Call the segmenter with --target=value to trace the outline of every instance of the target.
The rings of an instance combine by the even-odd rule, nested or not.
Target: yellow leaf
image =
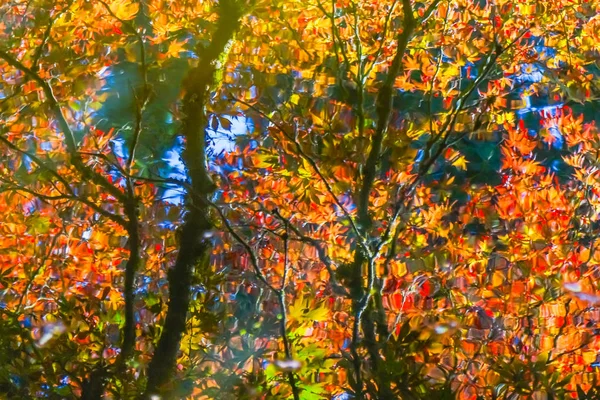
[[[428,347],[428,349],[429,353],[434,354],[441,354],[444,349],[444,347],[443,343],[435,342]]]
[[[253,163],[254,167],[261,168],[266,168],[273,167],[277,162],[277,157],[274,156],[270,154],[257,154],[253,159]]]
[[[452,166],[454,166],[460,169],[465,170],[467,169],[467,161],[464,156],[459,156],[452,164]]]
[[[186,44],[187,40],[183,40],[185,41],[179,42],[174,41],[170,43],[166,54],[167,57],[172,57],[177,58],[181,52],[185,51],[184,46]]]
[[[582,353],[582,354],[584,361],[586,364],[587,365],[594,363],[596,361],[597,355],[595,351],[586,351]]]
[[[312,113],[311,114],[314,126],[324,126],[324,122],[323,119],[316,115]]]
[[[495,287],[495,288],[500,286],[503,285],[505,279],[503,273],[499,271],[495,271],[492,276],[492,278],[491,282],[493,287]]]
[[[325,307],[319,307],[311,310],[306,314],[306,319],[309,321],[324,321],[329,315],[330,310]]]
[[[309,322],[311,323],[315,321],[323,321],[329,316],[330,310],[323,306],[307,306],[302,298],[298,298],[289,308],[289,312],[288,316],[290,320],[295,320],[301,323],[305,323]]]
[[[133,19],[139,10],[139,4],[131,1],[132,0],[115,0],[110,5],[110,9],[113,14],[118,18],[122,20],[129,20]]]
[[[392,262],[390,265],[390,269],[391,273],[395,276],[402,277],[407,274],[407,268],[406,263],[402,262]]]

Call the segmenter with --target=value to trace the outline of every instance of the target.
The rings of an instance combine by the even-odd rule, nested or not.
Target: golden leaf
[[[139,10],[139,4],[135,3],[130,0],[115,0],[110,5],[110,9],[113,14],[118,18],[122,20],[130,20],[135,17]]]

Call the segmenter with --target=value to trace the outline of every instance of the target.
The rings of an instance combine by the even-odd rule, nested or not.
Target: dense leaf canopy
[[[0,392],[10,398],[100,398],[313,399],[599,399],[600,303],[598,236],[600,232],[600,133],[595,125],[600,88],[600,2],[596,0],[289,0],[1,0],[0,11]]]

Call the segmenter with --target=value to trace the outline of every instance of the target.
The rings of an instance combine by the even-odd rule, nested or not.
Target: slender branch
[[[210,206],[217,211],[221,221],[225,227],[227,231],[244,249],[250,258],[250,263],[257,277],[267,288],[275,293],[279,292],[267,279],[260,268],[259,264],[258,259],[249,243],[244,240],[233,228],[226,217],[221,209],[215,204],[213,202],[207,201]]]
[[[378,60],[382,53],[384,45],[386,42],[386,38],[388,33],[391,17],[396,7],[398,0],[394,0],[386,16],[384,23],[378,48],[372,53],[373,61],[370,67],[365,72],[364,76],[368,77],[371,73]]]
[[[341,202],[335,194],[331,185],[323,174],[315,160],[303,150],[300,144],[294,136],[288,132],[288,129],[275,121],[265,113],[260,110],[253,105],[237,98],[233,98],[231,99],[250,108],[258,113],[269,121],[274,126],[289,140],[293,143],[296,150],[296,154],[306,160],[324,185],[328,193],[347,219],[349,220],[351,228],[357,236],[361,248],[366,254],[370,255],[371,251],[355,220],[346,208]]]
[[[331,13],[327,12],[327,11],[321,2],[318,2],[317,6],[325,16],[329,18],[330,20],[332,32],[334,39],[333,44],[338,64],[339,64],[339,57],[338,53],[341,53],[344,62],[347,68],[351,65],[345,48],[345,43],[339,35],[339,33],[335,19],[335,15],[336,5],[335,0],[332,0],[332,9]]]
[[[440,45],[439,54],[437,62],[435,71],[431,79],[431,83],[429,93],[429,111],[429,120],[430,134],[434,136],[434,131],[433,104],[433,97],[435,85],[436,80],[439,73],[442,62],[444,46]],[[447,11],[444,17],[444,24],[442,32],[442,37],[446,35],[447,26],[448,20],[450,13]]]
[[[439,4],[441,0],[434,0],[425,11],[423,15],[419,21],[420,25],[426,23],[436,9]]]
[[[56,235],[51,239],[50,247],[47,252],[39,262],[37,267],[30,276],[24,289],[21,295],[15,311],[17,314],[21,314],[21,308],[33,284],[33,282],[45,266],[46,262],[50,257],[56,246],[56,244],[60,235]]]
[[[227,231],[244,249],[248,255],[255,274],[258,278],[277,298],[281,313],[281,317],[279,322],[280,328],[280,334],[283,342],[285,355],[288,360],[292,359],[291,345],[287,333],[287,309],[285,299],[285,293],[288,268],[288,238],[287,233],[283,236],[284,244],[284,271],[282,279],[282,284],[280,289],[275,288],[267,279],[261,271],[258,258],[249,243],[241,237],[241,235],[235,231],[221,209],[215,204],[209,201],[210,206],[216,210],[221,220]],[[299,390],[296,383],[294,373],[290,371],[287,373],[288,379],[292,392],[294,400],[300,400]],[[288,226],[286,222],[286,233]]]
[[[115,15],[106,2],[99,0],[111,16],[117,20],[136,37],[140,48],[140,59],[142,75],[142,88],[140,98],[133,88],[133,92],[136,112],[132,140],[129,157],[126,165],[127,175],[124,170],[117,165],[118,170],[127,177],[127,197],[124,203],[124,210],[129,220],[126,228],[129,235],[129,245],[130,255],[125,267],[125,286],[124,290],[125,304],[125,319],[124,334],[119,369],[124,370],[126,360],[132,355],[135,345],[135,322],[134,307],[135,297],[134,293],[135,277],[141,263],[141,242],[139,216],[139,203],[135,194],[133,181],[129,178],[135,159],[135,155],[142,129],[144,111],[149,101],[149,87],[147,73],[147,65],[145,43],[144,38],[130,22],[121,19]]]
[[[65,137],[65,142],[73,164],[83,176],[88,178],[100,186],[117,199],[123,203],[126,199],[126,195],[108,181],[106,177],[93,170],[86,165],[78,152],[74,134],[69,125],[64,115],[61,107],[54,95],[52,88],[47,81],[42,78],[38,73],[24,65],[5,50],[0,50],[0,58],[4,59],[9,65],[17,69],[36,82],[42,89],[45,95],[50,108],[53,112],[58,122],[59,126]]]
[[[7,139],[0,135],[0,142],[4,143],[10,148],[29,158],[41,168],[47,171],[59,181],[63,184],[64,188],[68,193],[68,195],[62,194],[58,196],[52,196],[43,194],[26,188],[22,186],[15,185],[13,189],[31,194],[44,199],[49,200],[71,199],[83,203],[101,215],[124,227],[127,227],[127,221],[122,217],[106,210],[97,204],[75,193],[70,185],[63,176],[34,154],[19,148]]]
[[[278,9],[280,16],[281,21],[286,27],[288,31],[292,34],[293,38],[298,46],[308,57],[311,62],[313,62],[315,58],[314,54],[311,54],[307,49],[303,41],[301,36],[297,30],[293,28],[288,17],[286,17],[284,8],[280,5]],[[271,6],[274,7],[276,3]]]
[[[150,98],[150,89],[148,81],[148,72],[146,55],[145,40],[138,30],[129,22],[121,19],[111,10],[109,5],[104,0],[98,0],[105,8],[110,15],[117,20],[128,30],[134,35],[135,35],[140,47],[140,60],[142,75],[142,84],[143,84],[141,96],[138,98],[134,91],[136,110],[135,123],[129,157],[127,163],[127,169],[130,173],[135,160],[135,155],[142,129],[142,116]]]
[[[284,269],[281,288],[278,292],[278,300],[280,307],[281,314],[280,323],[280,334],[283,342],[285,355],[288,360],[292,360],[292,351],[291,344],[289,341],[287,330],[287,308],[285,298],[285,293],[287,281],[287,276],[289,268],[288,261],[288,228],[286,224],[286,230],[284,238]],[[299,390],[296,383],[295,375],[293,371],[289,371],[287,374],[294,400],[300,400]]]
[[[433,136],[428,142],[424,151],[425,157],[419,168],[418,176],[423,176],[427,170],[431,167],[444,148],[448,139],[453,132],[457,119],[460,114],[466,107],[466,101],[475,91],[479,86],[489,75],[496,65],[497,60],[521,38],[528,30],[524,30],[518,37],[506,46],[502,48],[498,43],[494,43],[494,47],[492,51],[488,56],[481,69],[477,77],[465,91],[458,98],[452,110],[449,114],[439,133]],[[433,155],[431,153],[432,148],[441,140],[441,144]]]
[[[59,182],[63,184],[66,190],[72,193],[72,189],[68,181],[53,168],[43,161],[35,154],[22,149],[13,143],[4,136],[0,135],[0,141],[8,147],[26,157],[30,158],[33,162],[43,169],[47,171],[56,178]]]
[[[103,160],[109,166],[116,169],[122,176],[127,178],[131,176],[117,161],[114,161],[109,158],[109,156],[103,153],[93,152],[80,152],[80,154],[89,156]]]
[[[592,340],[587,340],[589,341],[584,341],[579,345],[575,347],[569,349],[563,352],[557,354],[546,362],[546,366],[554,362],[558,359],[562,357],[576,352],[590,345],[591,341]]]
[[[316,249],[320,261],[325,265],[330,277],[330,282],[335,292],[347,295],[349,295],[345,288],[338,283],[335,276],[335,272],[333,268],[335,265],[333,261],[327,254],[327,250],[323,243],[311,237],[302,234],[299,229],[292,224],[289,219],[282,216],[278,209],[273,210],[273,214],[283,221],[287,228],[293,232],[301,242],[309,244]]]
[[[280,291],[285,292],[287,286],[288,264],[288,260],[289,256],[288,252],[289,238],[289,228],[287,222],[285,225],[285,232],[283,236],[284,246],[284,269],[282,278],[282,282]]]
[[[403,6],[404,16],[403,29],[398,38],[398,47],[389,70],[384,84],[379,90],[376,102],[377,124],[375,133],[372,140],[371,147],[367,160],[363,169],[362,186],[359,194],[358,203],[358,220],[363,230],[369,229],[370,221],[368,211],[370,194],[377,172],[382,145],[389,125],[393,106],[392,101],[394,96],[393,89],[396,78],[403,68],[402,60],[413,32],[416,25],[410,0],[403,0]]]
[[[53,24],[55,19],[54,18],[50,18],[47,26],[42,38],[40,45],[35,50],[32,62],[32,70],[37,72],[39,66],[39,62],[43,52],[43,50],[47,43],[50,36]]]

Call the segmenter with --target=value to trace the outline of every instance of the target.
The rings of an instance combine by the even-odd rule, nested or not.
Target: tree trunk
[[[208,174],[206,164],[205,131],[207,124],[205,108],[211,90],[215,83],[215,65],[223,53],[229,41],[233,38],[243,11],[235,0],[221,0],[219,4],[219,21],[210,43],[205,49],[197,49],[200,60],[197,67],[190,70],[183,84],[184,95],[183,104],[184,119],[182,132],[186,140],[186,149],[181,156],[188,170],[191,187],[186,196],[187,215],[179,233],[179,251],[176,263],[168,275],[169,289],[169,304],[163,330],[148,370],[148,380],[144,399],[158,393],[164,398],[171,389],[167,385],[172,379],[183,333],[185,329],[190,300],[190,290],[193,272],[199,262],[209,262],[212,249],[212,245],[206,234],[213,229],[206,200],[215,188]]]

